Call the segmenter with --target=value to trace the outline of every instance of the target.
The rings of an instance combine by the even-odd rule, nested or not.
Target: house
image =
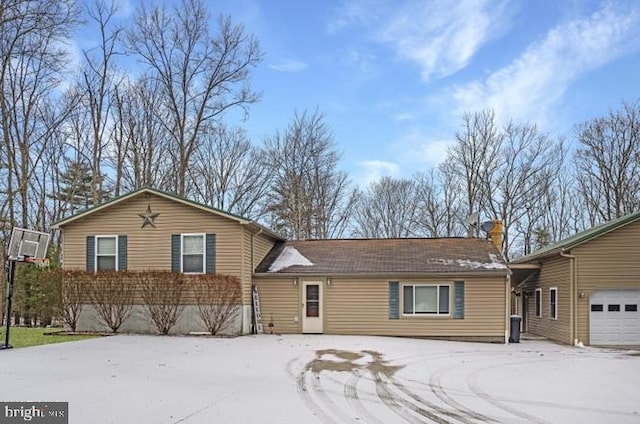
[[[61,231],[62,240],[63,268],[68,269],[80,269],[89,271],[110,270],[168,270],[187,273],[220,273],[234,275],[240,279],[242,290],[242,312],[236,326],[237,332],[246,333],[250,332],[251,316],[251,290],[253,270],[281,237],[255,222],[151,188],[142,188],[57,222],[52,227]],[[153,328],[144,315],[142,306],[138,305],[134,309],[132,316],[123,326],[121,332],[154,332]],[[176,330],[181,333],[205,330],[199,326],[193,308],[186,308]],[[100,330],[89,308],[85,308],[77,327],[81,330]]]
[[[640,213],[634,213],[589,229],[511,262],[512,278],[516,300],[516,312],[523,316],[523,331],[542,336],[566,344],[605,345],[640,345],[640,339],[640,251]]]
[[[438,238],[434,239],[364,239],[291,241],[279,242],[257,267],[254,276],[254,282],[260,291],[264,325],[271,326],[279,333],[316,333],[402,336],[505,342],[509,329],[508,312],[510,273],[494,244],[490,241],[472,238]]]
[[[411,239],[371,239],[288,241],[253,221],[150,188],[142,188],[60,221],[54,225],[62,234],[63,267],[67,269],[85,269],[92,272],[104,269],[131,270],[156,269],[187,273],[221,273],[238,276],[242,286],[242,313],[235,324],[235,333],[250,333],[252,318],[252,287],[257,286],[265,332],[392,335],[506,342],[509,331],[510,270],[491,241],[471,238]],[[122,326],[122,331],[154,332],[140,305],[136,305],[133,316]],[[173,332],[184,333],[202,330],[193,311],[187,307]],[[77,326],[82,330],[98,329],[91,308],[86,308]]]

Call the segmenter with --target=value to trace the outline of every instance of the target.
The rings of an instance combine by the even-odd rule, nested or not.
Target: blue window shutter
[[[208,274],[214,274],[216,271],[216,234],[206,234],[206,240],[205,249],[206,253],[205,268],[205,272]]]
[[[392,281],[394,282],[389,282],[389,319],[399,319],[399,282]]]
[[[127,270],[127,241],[128,239],[126,235],[118,235],[118,252],[117,265],[117,269],[122,271]]]
[[[454,314],[453,319],[464,319],[464,281],[454,281]]]
[[[86,236],[86,272],[95,272],[95,236]]]
[[[171,268],[173,272],[181,272],[181,238],[180,234],[173,234],[171,237]]]

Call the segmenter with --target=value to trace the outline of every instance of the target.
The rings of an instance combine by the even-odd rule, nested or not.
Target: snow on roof
[[[507,268],[507,265],[500,261],[498,257],[494,254],[490,253],[489,258],[492,262],[482,262],[458,259],[456,261],[460,266],[468,268],[477,269],[481,268],[488,269],[503,269]]]
[[[273,263],[269,266],[268,272],[277,272],[283,269],[293,266],[312,266],[314,265],[311,261],[301,254],[298,250],[290,246],[286,246],[282,251]]]

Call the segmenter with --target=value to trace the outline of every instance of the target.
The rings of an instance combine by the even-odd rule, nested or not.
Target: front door
[[[303,282],[302,323],[302,333],[323,333],[322,303],[322,282],[316,282],[307,281]]]

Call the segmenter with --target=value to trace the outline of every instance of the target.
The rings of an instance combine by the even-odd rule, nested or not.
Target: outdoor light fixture
[[[329,278],[328,277],[326,282],[327,286],[331,286],[331,279]]]
[[[298,278],[296,277],[294,278],[293,279],[293,286],[298,286]]]
[[[580,293],[579,291],[579,296],[581,299],[585,297],[585,292],[581,291]]]

